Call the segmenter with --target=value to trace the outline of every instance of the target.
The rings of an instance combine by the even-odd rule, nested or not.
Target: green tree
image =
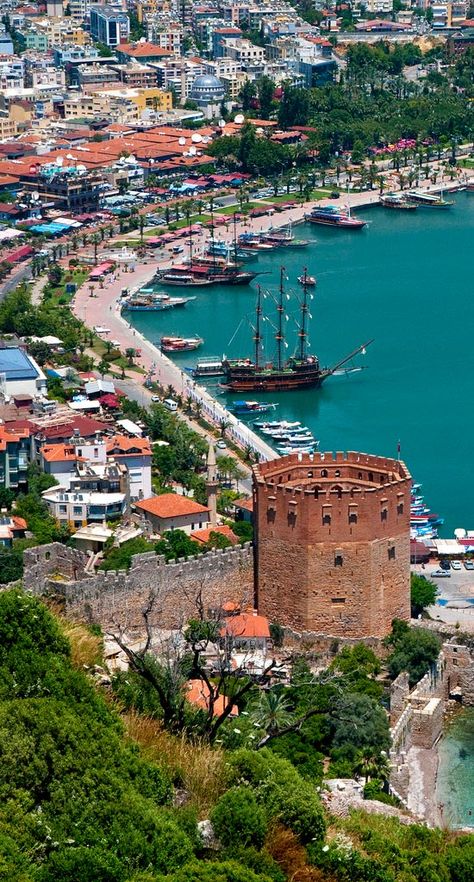
[[[286,85],[284,88],[283,96],[279,106],[278,121],[281,128],[285,129],[295,125],[304,126],[308,124],[310,111],[310,104],[309,95],[307,90]]]
[[[385,641],[386,645],[393,648],[387,660],[387,664],[390,675],[394,680],[402,671],[408,671],[410,684],[413,687],[432,667],[436,661],[441,647],[440,641],[436,635],[421,628],[410,628],[406,623],[399,620],[394,620],[391,634]]]
[[[260,108],[260,115],[262,119],[269,119],[273,104],[273,97],[275,89],[275,85],[272,79],[264,74],[257,81],[257,91]]]
[[[435,604],[438,591],[437,586],[430,580],[429,580],[412,572],[411,577],[411,612],[413,619],[422,615],[426,608]]]
[[[215,832],[224,847],[232,846],[237,842],[243,846],[253,845],[260,848],[263,844],[267,830],[267,822],[264,811],[257,801],[251,790],[247,787],[240,786],[229,789],[220,799],[211,813],[211,821]]]

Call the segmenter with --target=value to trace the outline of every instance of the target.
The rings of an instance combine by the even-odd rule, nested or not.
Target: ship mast
[[[300,343],[299,350],[299,359],[303,362],[306,356],[307,332],[306,327],[308,311],[307,296],[307,269],[305,266],[303,277],[303,299],[301,305],[301,324],[298,333]]]
[[[236,212],[234,212],[233,215],[233,219],[234,245],[234,262],[237,266],[237,242],[236,221]]]
[[[282,344],[284,340],[283,329],[283,322],[284,308],[283,304],[284,290],[284,280],[285,268],[282,266],[280,270],[280,280],[279,299],[277,307],[278,317],[278,329],[275,338],[277,342],[277,367],[279,371],[282,369]]]
[[[262,338],[260,330],[261,326],[261,317],[262,313],[261,300],[261,288],[259,284],[257,287],[258,295],[257,294],[256,316],[256,322],[254,338],[255,348],[255,366],[258,371],[259,365],[259,354],[260,346]]]

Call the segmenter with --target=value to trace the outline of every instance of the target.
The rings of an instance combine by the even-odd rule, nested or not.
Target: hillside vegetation
[[[0,593],[0,881],[5,882],[283,882],[358,882],[467,882],[474,877],[474,837],[453,837],[417,826],[403,827],[396,821],[357,814],[339,822],[325,815],[312,777],[303,777],[291,761],[269,749],[225,749],[164,732],[161,722],[129,709],[121,715],[110,695],[99,691],[85,669],[97,659],[98,639],[79,626],[65,625],[40,602],[16,590]],[[210,817],[218,840],[214,849],[206,848],[198,832],[198,817]]]

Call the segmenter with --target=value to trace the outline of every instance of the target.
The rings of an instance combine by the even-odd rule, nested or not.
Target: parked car
[[[216,444],[216,447],[219,449],[226,449],[227,447],[226,443],[223,439],[219,439]]]
[[[457,560],[453,560],[455,561],[451,561],[451,568],[456,571],[460,571],[462,568],[461,562]]]
[[[441,559],[439,565],[442,570],[449,571],[450,569],[450,561],[447,559]]]
[[[451,573],[447,571],[442,569],[439,569],[432,572],[431,575],[432,578],[440,578],[445,577],[449,578],[451,577]]]
[[[474,561],[472,560],[467,560],[465,561],[464,562],[464,566],[466,570],[474,570]]]

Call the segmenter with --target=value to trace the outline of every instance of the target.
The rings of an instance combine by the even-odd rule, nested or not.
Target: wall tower
[[[393,618],[410,619],[410,507],[411,477],[404,463],[393,459],[352,452],[338,453],[295,454],[254,466],[253,477],[255,540],[255,592],[258,611],[272,620],[295,630],[351,638],[382,637],[389,633]]]

